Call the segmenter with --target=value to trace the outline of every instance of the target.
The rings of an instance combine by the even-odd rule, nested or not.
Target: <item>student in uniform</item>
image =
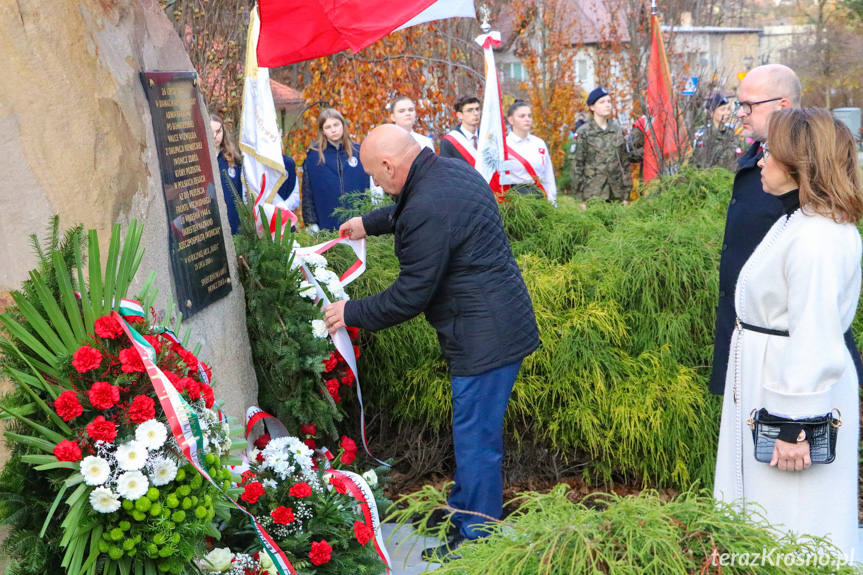
[[[314,233],[322,229],[336,230],[342,222],[333,216],[333,212],[340,204],[341,196],[354,191],[365,190],[369,187],[369,178],[365,173],[359,159],[360,146],[350,141],[344,117],[336,109],[328,108],[323,111],[318,118],[319,132],[318,139],[308,151],[303,168],[302,193],[302,212],[305,225]]]
[[[478,133],[481,116],[481,101],[475,96],[466,95],[459,98],[455,103],[454,108],[460,125],[443,137],[440,146],[440,156],[461,159],[475,167],[478,144]]]
[[[511,132],[507,135],[506,139],[510,160],[510,173],[512,185],[526,184],[535,185],[551,203],[556,206],[557,188],[549,150],[545,142],[540,138],[529,133],[532,126],[531,107],[523,100],[518,100],[509,107],[507,114],[507,121],[511,128]]]
[[[390,104],[390,121],[394,124],[409,132],[422,148],[428,148],[434,151],[434,146],[432,140],[428,137],[414,132],[414,128],[417,118],[415,103],[409,97],[403,96],[399,96]]]

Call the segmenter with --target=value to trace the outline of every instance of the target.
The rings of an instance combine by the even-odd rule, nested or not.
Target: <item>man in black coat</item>
[[[373,129],[360,148],[363,167],[396,203],[350,220],[341,226],[340,233],[356,238],[393,232],[401,272],[393,284],[381,293],[362,299],[333,303],[323,311],[330,333],[345,325],[375,331],[396,325],[423,313],[437,332],[441,348],[450,366],[453,395],[453,435],[457,469],[449,502],[452,507],[499,518],[502,512],[503,417],[522,360],[538,348],[540,341],[532,303],[504,231],[496,199],[482,176],[462,160],[438,157],[432,150],[421,150],[408,133],[392,124]],[[486,520],[476,515],[455,514],[453,518],[460,530],[442,548],[426,550],[426,559],[437,560],[465,540],[483,536],[475,528]]]
[[[762,145],[767,139],[770,113],[781,108],[799,107],[801,102],[801,85],[795,73],[789,67],[774,64],[756,67],[744,77],[739,88],[739,104],[735,114],[742,122],[744,135],[756,141],[738,160],[739,167],[734,180],[732,197],[728,210],[720,263],[719,298],[716,315],[713,369],[708,390],[721,396],[724,392],[730,347],[736,316],[734,297],[737,280],[743,266],[772,226],[785,213],[782,204],[777,197],[763,192],[760,169],[757,164],[762,157]],[[857,367],[858,379],[863,380],[863,367],[850,330],[845,335],[846,343]]]

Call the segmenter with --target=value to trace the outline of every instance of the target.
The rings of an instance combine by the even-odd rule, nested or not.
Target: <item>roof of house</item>
[[[270,79],[271,90],[275,107],[279,109],[291,106],[295,106],[296,104],[304,101],[304,100],[300,92],[290,87]]]

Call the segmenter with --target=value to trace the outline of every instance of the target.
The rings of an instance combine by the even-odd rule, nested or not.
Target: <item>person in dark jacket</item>
[[[347,124],[341,113],[329,107],[323,111],[318,118],[319,133],[318,140],[308,151],[303,167],[302,194],[302,214],[305,225],[315,232],[321,229],[336,230],[342,221],[333,216],[333,212],[340,204],[341,197],[347,193],[369,189],[370,182],[359,159],[360,146],[352,142],[347,131]]]
[[[280,187],[277,193],[284,207],[290,211],[294,211],[300,207],[300,196],[299,183],[296,171],[296,165],[292,158],[284,154],[282,155],[287,177]]]
[[[736,115],[742,122],[744,136],[754,139],[755,143],[740,157],[733,187],[732,198],[728,208],[719,271],[719,297],[716,314],[713,368],[708,388],[713,394],[723,395],[725,388],[730,344],[735,326],[736,313],[734,299],[737,280],[743,266],[776,221],[785,214],[783,206],[777,197],[763,192],[761,177],[761,168],[757,165],[763,156],[762,143],[766,141],[770,115],[774,110],[801,106],[801,85],[796,75],[790,68],[776,64],[756,67],[746,75],[740,85]],[[859,380],[863,381],[863,366],[850,329],[845,335],[845,340],[856,366]]]
[[[225,129],[223,120],[217,115],[211,114],[210,123],[214,138],[214,143],[218,150],[217,162],[220,175],[224,199],[226,205],[231,235],[238,234],[240,227],[240,220],[231,186],[242,197],[243,193],[242,182],[242,157],[230,133]]]
[[[325,309],[324,318],[331,333],[345,325],[375,331],[399,324],[423,313],[437,332],[439,343],[450,367],[453,398],[453,436],[457,469],[449,503],[454,508],[500,518],[502,511],[503,418],[522,360],[538,348],[540,341],[532,303],[508,242],[493,193],[481,175],[462,160],[437,157],[432,150],[422,149],[405,130],[386,124],[371,131],[362,148],[365,169],[396,203],[350,220],[341,226],[340,233],[358,240],[366,235],[395,234],[395,252],[400,264],[400,276],[384,292],[365,298],[332,304]],[[481,517],[456,513],[452,518],[459,528],[442,547],[425,550],[426,560],[439,560],[466,540],[483,536],[476,528],[486,520]]]

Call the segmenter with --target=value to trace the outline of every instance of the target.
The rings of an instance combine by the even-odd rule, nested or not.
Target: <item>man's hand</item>
[[[770,465],[776,466],[783,471],[799,471],[809,468],[811,465],[809,442],[805,441],[794,443],[785,442],[777,439],[775,445]]]
[[[362,220],[362,217],[354,217],[349,220],[340,226],[339,231],[339,237],[349,237],[353,240],[359,240],[365,238],[366,234]]]
[[[324,320],[328,331],[331,335],[336,333],[337,330],[346,326],[344,322],[344,309],[347,301],[338,301],[329,305],[324,308]]]

